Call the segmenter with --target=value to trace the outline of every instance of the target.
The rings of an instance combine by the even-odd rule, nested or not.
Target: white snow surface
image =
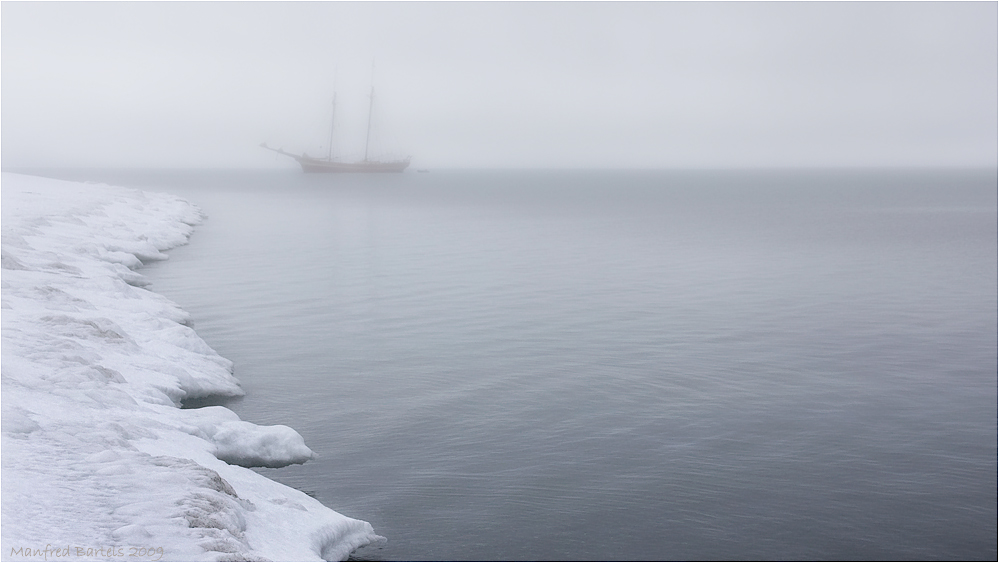
[[[3,173],[2,181],[2,292],[2,349],[0,373],[2,475],[0,557],[4,560],[284,560],[343,560],[357,547],[382,540],[368,523],[343,516],[301,492],[261,476],[246,467],[303,463],[314,455],[297,432],[285,426],[260,426],[244,421],[223,406],[179,409],[182,399],[242,395],[230,362],[216,353],[192,329],[189,315],[169,300],[146,289],[142,276],[133,270],[143,263],[167,258],[161,251],[185,243],[201,216],[199,209],[172,195]]]

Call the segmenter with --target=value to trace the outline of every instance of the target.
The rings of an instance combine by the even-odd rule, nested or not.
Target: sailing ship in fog
[[[306,173],[371,173],[402,172],[410,165],[410,156],[404,159],[383,161],[375,160],[369,160],[369,150],[371,131],[371,122],[373,110],[374,90],[372,85],[370,96],[364,156],[363,160],[352,162],[339,161],[334,158],[333,151],[333,137],[335,125],[336,101],[336,93],[333,99],[333,115],[331,119],[327,158],[312,157],[305,153],[298,155],[287,152],[282,149],[271,148],[265,143],[261,143],[261,147],[295,159]]]

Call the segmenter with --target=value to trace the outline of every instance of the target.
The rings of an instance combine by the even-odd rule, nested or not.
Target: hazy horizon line
[[[425,170],[441,172],[454,171],[515,171],[588,172],[639,171],[807,171],[886,170],[992,170],[999,172],[999,162],[987,165],[939,165],[935,164],[915,165],[767,165],[747,166],[743,165],[721,166],[643,166],[567,167],[513,166],[512,167],[470,166],[413,167],[400,174],[410,174]],[[146,171],[285,171],[303,173],[298,166],[41,166],[20,166],[6,167],[0,166],[0,172],[11,173],[19,173],[49,171],[109,171],[113,170]],[[338,176],[351,173],[312,173],[317,176]],[[396,175],[400,173],[385,173],[381,175]],[[352,173],[357,174],[370,175],[365,173]]]

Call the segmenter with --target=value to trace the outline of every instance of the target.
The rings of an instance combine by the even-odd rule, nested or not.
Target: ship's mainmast
[[[371,120],[373,107],[374,91],[374,87],[372,86],[370,95],[369,108],[369,114],[368,119],[366,139],[364,161],[368,161],[368,151],[370,136],[371,124]]]
[[[333,139],[335,123],[336,99],[336,91],[332,102],[332,113],[328,147],[328,160],[332,162],[333,158]]]

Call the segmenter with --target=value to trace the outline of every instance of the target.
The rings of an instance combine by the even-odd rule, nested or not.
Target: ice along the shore
[[[343,516],[303,493],[259,475],[247,467],[275,467],[308,461],[314,455],[297,432],[286,426],[257,426],[221,406],[181,410],[181,400],[243,394],[229,361],[212,350],[194,331],[188,314],[167,299],[144,288],[144,278],[134,270],[146,261],[166,259],[163,250],[185,243],[201,216],[197,208],[175,196],[4,173],[2,211],[2,430],[2,555],[7,559],[244,560],[344,560],[357,547],[384,540],[365,522]]]

